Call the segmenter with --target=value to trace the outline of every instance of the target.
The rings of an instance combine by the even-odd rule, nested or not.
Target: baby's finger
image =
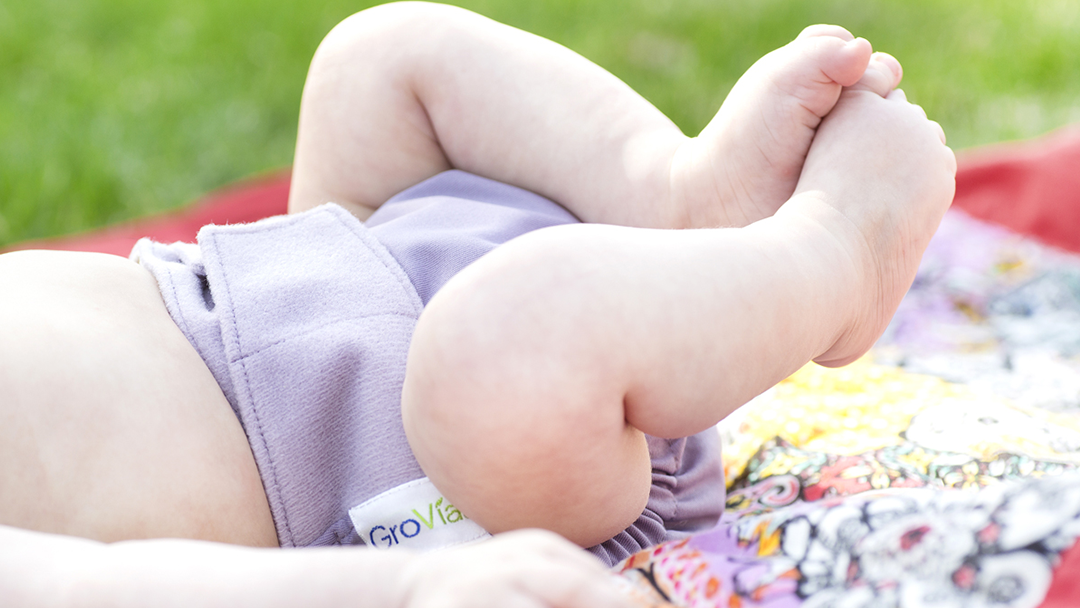
[[[535,546],[539,553],[550,559],[546,568],[535,570],[536,576],[530,576],[526,584],[531,590],[552,603],[552,608],[627,608],[630,600],[618,586],[616,577],[593,556],[552,533],[536,530],[526,530],[510,534],[520,535]]]
[[[554,608],[632,608],[631,598],[620,589],[613,574],[586,572],[575,569],[559,568],[546,569],[541,567],[517,583],[530,595],[539,599],[545,607]]]
[[[548,604],[532,596],[515,595],[507,598],[499,598],[497,603],[493,601],[490,608],[551,608]]]
[[[567,564],[573,564],[578,568],[598,573],[606,572],[606,568],[593,556],[555,533],[537,529],[523,529],[498,535],[492,540],[502,543],[512,543],[521,547],[526,547],[540,555],[550,558],[558,559]]]

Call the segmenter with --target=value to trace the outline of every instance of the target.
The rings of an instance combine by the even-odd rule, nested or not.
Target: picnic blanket
[[[721,422],[728,493],[725,515],[715,530],[636,554],[615,568],[624,587],[644,606],[717,607],[927,607],[1062,608],[1080,603],[1080,291],[1080,130],[1066,130],[1032,142],[991,147],[961,155],[956,200],[927,251],[915,282],[885,334],[869,355],[849,367],[834,370],[809,365]],[[18,247],[100,251],[125,256],[136,239],[146,235],[162,241],[191,240],[202,224],[250,221],[285,211],[289,176],[277,173],[221,192],[179,211],[81,235],[23,244]]]

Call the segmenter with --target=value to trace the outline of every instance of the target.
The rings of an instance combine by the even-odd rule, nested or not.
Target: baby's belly
[[[126,259],[101,254],[33,251],[0,255],[0,425],[0,524],[109,541],[163,537],[191,538],[260,546],[277,546],[277,537],[263,487],[247,439],[231,407],[205,364],[169,316],[151,274]]]

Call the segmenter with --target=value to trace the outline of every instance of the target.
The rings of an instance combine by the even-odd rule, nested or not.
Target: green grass
[[[340,19],[371,4],[328,0],[318,3],[272,0],[3,0],[0,4],[0,246],[18,240],[72,232],[181,205],[227,183],[290,164],[297,111],[306,66],[321,37]],[[805,25],[818,22],[840,23],[898,57],[906,66],[905,91],[945,127],[955,148],[1035,136],[1080,118],[1080,3],[1070,0],[814,0],[462,0],[458,4],[565,44],[615,72],[691,133],[705,125],[737,77],[758,57],[792,38]]]

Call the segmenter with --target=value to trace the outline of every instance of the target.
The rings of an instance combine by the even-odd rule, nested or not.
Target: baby
[[[723,500],[712,425],[808,361],[841,366],[863,354],[879,336],[912,280],[921,255],[952,197],[955,162],[939,128],[897,90],[901,66],[837,26],[815,26],[752,66],[699,137],[689,138],[621,81],[558,45],[455,8],[402,2],[365,11],[335,27],[316,53],[304,92],[288,215],[245,226],[207,227],[196,245],[139,243],[131,261],[94,254],[27,252],[0,256],[0,387],[0,488],[0,595],[21,604],[360,605],[387,606],[621,606],[599,562],[549,532],[512,530],[545,528],[611,562],[630,551],[714,524]],[[402,549],[273,551],[246,548],[361,543]],[[426,553],[409,549],[473,541],[487,531],[497,538]]]

